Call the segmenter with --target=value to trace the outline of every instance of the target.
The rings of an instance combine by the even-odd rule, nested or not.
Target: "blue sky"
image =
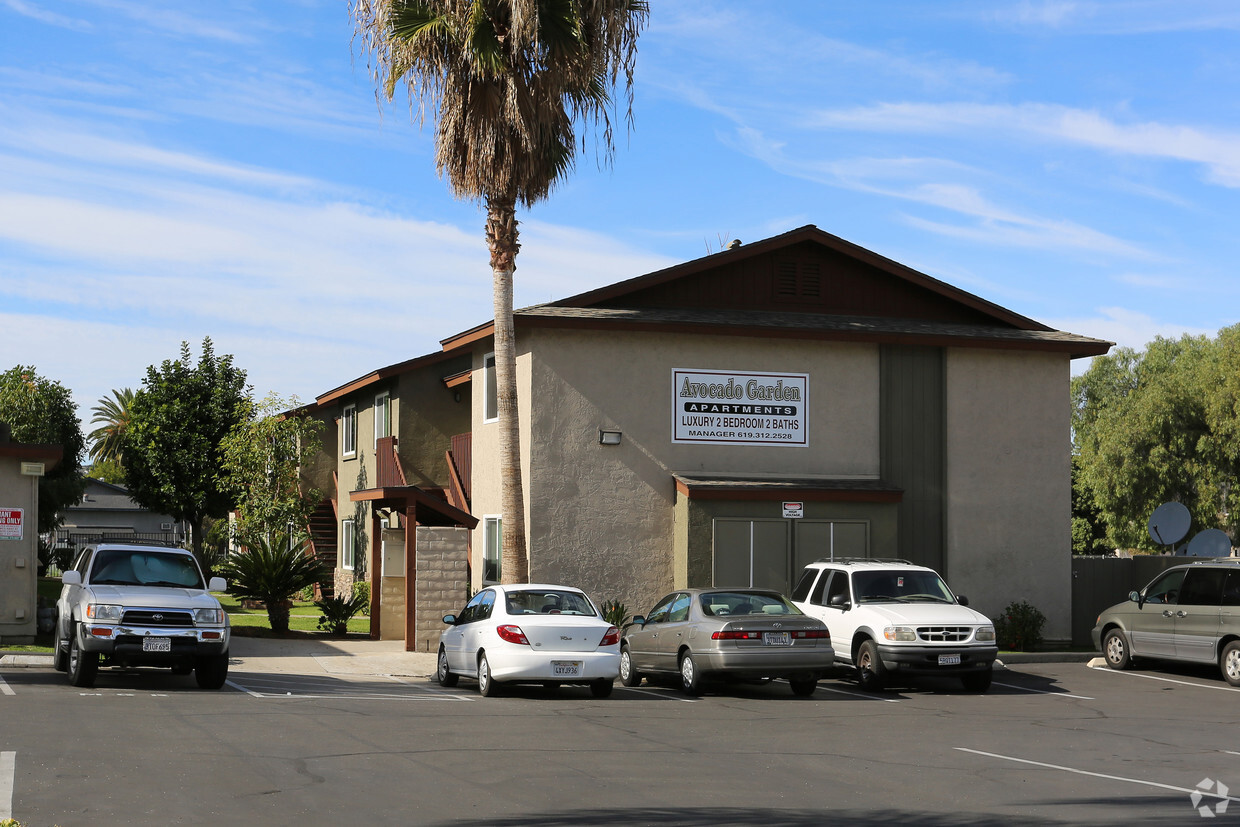
[[[713,252],[729,237],[751,242],[810,223],[1053,327],[1140,348],[1157,335],[1209,334],[1239,321],[1237,200],[1240,184],[1240,3],[1224,0],[776,2],[654,0],[650,24],[640,40],[633,132],[619,135],[614,166],[600,170],[589,153],[547,201],[523,213],[516,285],[518,307],[556,299]],[[309,399],[375,368],[436,350],[441,339],[491,319],[490,279],[479,205],[455,200],[433,169],[430,129],[420,130],[405,99],[379,107],[364,57],[356,53],[346,1],[224,0],[197,4],[131,0],[0,0],[0,369],[27,363],[71,389],[84,414],[113,388],[139,387],[146,368],[209,336],[247,372],[256,390]]]

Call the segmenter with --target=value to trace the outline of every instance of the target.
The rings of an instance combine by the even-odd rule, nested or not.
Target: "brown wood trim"
[[[45,470],[50,470],[58,464],[63,458],[64,451],[62,446],[46,444],[30,444],[9,442],[0,444],[0,456],[30,461],[41,460],[45,461]]]
[[[707,487],[688,486],[684,481],[676,479],[676,491],[688,499],[701,500],[762,501],[858,502],[879,503],[900,503],[903,499],[903,491],[881,491],[853,489],[782,488],[778,489],[757,489],[741,486],[731,487],[715,485]]]
[[[494,322],[493,320],[469,330],[440,341],[444,352],[451,352],[459,350],[480,341],[490,338],[494,336]]]
[[[471,383],[473,371],[470,369],[458,373],[443,377],[443,382],[446,388],[454,388]]]
[[[316,404],[321,406],[390,378],[424,366],[431,365],[449,358],[450,354],[443,351],[437,351],[432,353],[417,357],[373,371],[365,375],[316,397]]]
[[[416,506],[410,506],[404,513],[404,532],[405,579],[405,651],[416,651],[417,635],[417,599],[416,528]]]

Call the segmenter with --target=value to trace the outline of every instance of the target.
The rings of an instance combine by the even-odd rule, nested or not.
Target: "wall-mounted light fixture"
[[[622,432],[617,430],[604,430],[600,429],[599,434],[599,443],[605,445],[620,445],[622,437]]]

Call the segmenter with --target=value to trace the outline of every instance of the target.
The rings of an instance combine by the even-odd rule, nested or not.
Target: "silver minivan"
[[[1228,684],[1240,687],[1240,559],[1227,558],[1172,567],[1159,575],[1141,591],[1130,592],[1128,600],[1102,611],[1092,632],[1093,640],[1111,669],[1126,669],[1135,657],[1201,663],[1217,663]]]

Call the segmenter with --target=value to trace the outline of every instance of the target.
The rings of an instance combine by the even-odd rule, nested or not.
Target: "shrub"
[[[369,589],[357,589],[357,584],[351,597],[347,598],[337,595],[318,601],[317,604],[322,611],[322,616],[318,620],[318,629],[324,630],[333,635],[343,635],[347,633],[349,620],[365,608],[369,607]]]
[[[355,580],[353,586],[353,592],[355,596],[360,596],[364,598],[364,605],[362,610],[362,614],[369,614],[370,603],[371,599],[371,583],[366,580]]]
[[[609,600],[602,603],[603,619],[618,628],[622,628],[629,618],[625,604],[615,600]]]
[[[1024,601],[1010,603],[995,622],[996,639],[1000,648],[1015,651],[1029,651],[1035,649],[1042,641],[1041,633],[1046,618],[1037,608]]]
[[[307,554],[308,538],[304,536],[291,538],[282,532],[275,532],[270,537],[256,538],[248,550],[232,555],[220,568],[220,572],[229,582],[229,593],[240,599],[258,600],[264,602],[273,632],[283,634],[288,632],[291,598],[307,586],[311,586],[322,579],[323,573],[318,559]]]

